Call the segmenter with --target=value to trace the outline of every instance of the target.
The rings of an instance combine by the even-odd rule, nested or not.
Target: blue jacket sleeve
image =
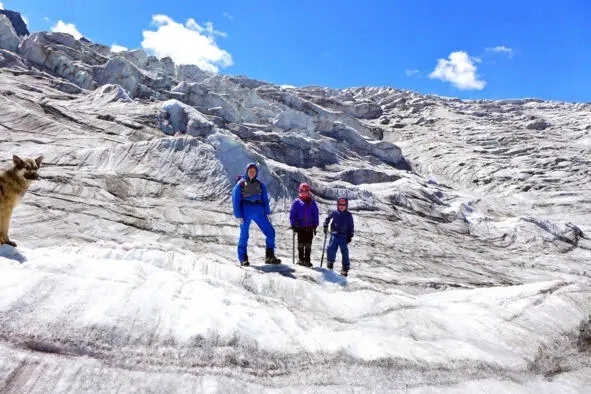
[[[234,187],[233,189],[232,196],[233,208],[234,216],[237,218],[242,218],[241,205],[242,196],[241,191],[241,185],[239,181]]]
[[[334,212],[331,212],[325,220],[324,223],[324,227],[328,227],[330,222],[330,221],[333,217]]]
[[[348,235],[349,237],[353,237],[354,233],[354,223],[353,216],[351,213],[348,218]]]
[[[296,204],[297,198],[292,204],[290,211],[290,224],[293,228],[296,224],[296,213],[297,207],[296,209]]]
[[[263,182],[260,183],[261,187],[262,198],[265,214],[266,215],[270,215],[271,213],[269,201],[269,199],[266,186]]]
[[[315,201],[312,201],[312,218],[313,226],[316,227],[319,225],[319,214],[318,207]]]

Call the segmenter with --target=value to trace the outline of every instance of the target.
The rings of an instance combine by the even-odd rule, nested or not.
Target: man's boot
[[[266,248],[266,255],[265,264],[271,264],[276,265],[281,263],[281,260],[275,257],[274,250],[270,248]]]
[[[247,266],[251,265],[249,263],[247,254],[245,253],[244,257],[242,261],[240,263],[241,266]]]
[[[329,270],[333,270],[334,264],[334,262],[328,261],[327,263],[327,267]]]

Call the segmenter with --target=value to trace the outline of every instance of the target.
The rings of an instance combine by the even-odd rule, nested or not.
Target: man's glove
[[[352,238],[352,236],[348,235],[346,241],[347,245],[348,244],[351,242]]]
[[[328,232],[328,226],[324,226],[323,229],[324,229],[324,233],[327,234]]]

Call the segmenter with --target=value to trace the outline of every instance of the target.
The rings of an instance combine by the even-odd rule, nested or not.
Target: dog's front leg
[[[3,210],[0,214],[0,244],[8,244],[16,248],[17,244],[10,240],[8,236],[9,223],[11,218],[12,212],[12,208],[7,210]]]
[[[7,235],[7,231],[5,227],[5,212],[0,212],[0,245],[6,244],[8,239]]]
[[[16,243],[12,242],[14,241],[9,240],[7,235],[1,234],[0,235],[0,245],[6,244],[11,246],[16,247]]]
[[[4,237],[4,243],[13,247],[16,247],[17,245],[17,244],[9,239],[7,233]]]

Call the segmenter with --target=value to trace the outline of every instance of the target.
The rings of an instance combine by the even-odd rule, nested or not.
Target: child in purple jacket
[[[312,267],[311,258],[312,239],[316,233],[316,229],[319,224],[319,213],[317,204],[312,197],[309,185],[304,183],[299,186],[299,196],[294,201],[291,207],[290,214],[290,221],[292,230],[297,233],[298,239],[298,264],[308,267]]]

